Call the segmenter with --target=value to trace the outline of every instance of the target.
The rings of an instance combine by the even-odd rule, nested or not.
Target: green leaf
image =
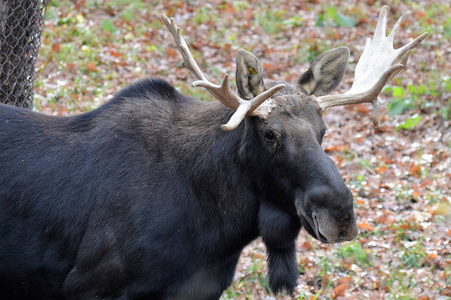
[[[337,7],[333,6],[329,8],[326,11],[326,15],[328,19],[333,19],[331,20],[335,19],[336,15],[337,15],[336,8]]]
[[[407,119],[403,124],[398,125],[395,129],[397,131],[401,129],[408,130],[412,129],[414,127],[421,121],[422,117],[419,115],[418,115]]]
[[[420,84],[422,85],[418,86],[417,91],[418,95],[425,95],[427,91],[427,89],[425,85],[424,84]]]
[[[326,25],[326,24],[325,20],[324,15],[323,13],[319,13],[317,18],[315,22],[315,26],[320,27],[325,27]]]
[[[396,98],[404,98],[405,96],[405,92],[404,88],[400,87],[394,87],[393,92],[393,96]]]
[[[389,114],[392,116],[399,115],[403,113],[405,111],[413,108],[413,98],[410,97],[405,99],[401,98],[394,98],[389,100],[388,105]]]
[[[443,107],[441,110],[441,115],[443,120],[450,120],[451,118],[451,106],[450,104],[450,108],[446,107]]]
[[[408,87],[409,93],[413,94],[414,95],[422,95],[426,94],[427,90],[426,86],[423,84],[422,84],[418,86],[411,84]]]
[[[112,21],[113,20],[107,19],[103,19],[102,22],[102,28],[106,31],[110,32],[111,33],[115,33],[117,29],[114,25]]]
[[[393,91],[393,86],[387,85],[383,90],[384,93],[392,93]]]
[[[336,24],[340,27],[354,27],[356,26],[357,22],[350,18],[346,16],[339,13],[337,13],[333,19]]]
[[[283,24],[289,25],[295,27],[299,27],[303,25],[304,23],[304,21],[302,17],[298,16],[295,16],[283,21]]]
[[[135,19],[135,12],[133,8],[129,6],[123,10],[123,11],[121,15],[122,19],[129,21],[131,21]]]
[[[326,10],[324,14],[320,13],[316,21],[316,26],[321,27],[323,27],[327,25],[331,25],[335,24],[336,26],[343,27],[355,27],[357,23],[352,19],[338,12],[336,6],[332,6],[327,9]]]
[[[447,92],[451,92],[451,78],[448,78],[445,82],[445,91]]]

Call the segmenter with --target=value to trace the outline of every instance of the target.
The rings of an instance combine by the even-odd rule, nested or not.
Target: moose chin
[[[264,82],[262,64],[254,55],[244,50],[238,50],[236,60],[237,94],[230,89],[227,75],[219,86],[208,81],[194,60],[174,20],[162,17],[183,56],[185,66],[198,78],[192,86],[204,87],[218,101],[204,102],[183,95],[161,78],[141,80],[121,90],[108,102],[91,112],[69,117],[56,117],[0,104],[0,299],[218,299],[231,283],[242,248],[258,237],[262,237],[267,249],[270,288],[276,293],[281,291],[294,292],[298,276],[295,242],[302,226],[315,238],[327,244],[353,240],[358,233],[351,192],[346,186],[335,165],[320,146],[326,129],[321,112],[328,107],[365,102],[374,103],[373,120],[377,125],[377,97],[384,85],[404,67],[411,50],[425,38],[426,33],[399,49],[393,49],[393,39],[399,27],[399,20],[389,37],[385,35],[388,7],[383,7],[373,40],[368,41],[356,68],[354,84],[349,92],[339,95],[327,95],[341,82],[350,52],[345,46],[330,50],[320,55],[293,85],[285,82]]]

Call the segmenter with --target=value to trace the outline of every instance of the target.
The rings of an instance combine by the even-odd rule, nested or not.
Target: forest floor
[[[334,161],[353,195],[360,234],[354,241],[334,245],[322,244],[302,230],[297,241],[299,272],[299,284],[293,296],[272,294],[268,286],[265,247],[261,240],[257,240],[243,250],[232,286],[222,295],[223,299],[451,299],[451,4],[447,1],[418,1],[398,0],[391,3],[388,26],[389,30],[403,13],[406,17],[395,40],[395,48],[405,44],[426,31],[430,34],[413,52],[405,69],[387,85],[379,97],[382,125],[378,130],[371,122],[371,105],[362,104],[330,109],[323,114],[328,129],[322,148]],[[317,55],[332,47],[347,46],[351,53],[348,68],[342,82],[334,93],[343,93],[349,89],[353,81],[353,72],[367,38],[372,36],[383,1],[228,1],[211,0],[207,5],[204,1],[91,0],[71,1],[50,1],[37,66],[39,77],[36,83],[34,109],[47,114],[70,115],[88,111],[107,101],[118,89],[146,76],[164,78],[185,94],[207,101],[213,98],[201,89],[190,87],[195,77],[181,66],[181,58],[171,36],[160,19],[161,12],[175,18],[199,65],[212,81],[220,82],[225,73],[234,74],[237,49],[243,48],[254,53],[263,63],[265,78],[294,83]]]

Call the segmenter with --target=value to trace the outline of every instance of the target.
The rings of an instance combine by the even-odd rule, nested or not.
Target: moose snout
[[[358,229],[355,217],[353,211],[350,212],[332,213],[327,210],[321,209],[316,211],[313,211],[312,216],[313,222],[315,227],[314,228],[315,233],[320,240],[326,243],[338,243],[352,240],[357,237],[358,233]]]
[[[297,198],[296,205],[297,209],[304,227],[312,236],[325,243],[337,243],[351,240],[357,237],[358,233],[358,229],[353,207],[353,201],[352,194],[346,186],[339,190],[325,186],[321,186],[306,193],[302,193],[301,199]]]

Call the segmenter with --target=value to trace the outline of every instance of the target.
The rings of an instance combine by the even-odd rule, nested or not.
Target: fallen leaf
[[[122,54],[113,50],[111,50],[110,53],[111,55],[117,58],[122,56]]]
[[[366,222],[365,220],[359,224],[358,225],[359,228],[362,229],[369,231],[373,231],[374,230],[374,226],[371,225],[367,223]]]
[[[387,168],[383,166],[381,167],[380,168],[375,171],[380,174],[385,172],[387,169]]]
[[[165,50],[168,56],[170,57],[174,57],[178,54],[177,53],[174,49],[170,48],[165,48]]]
[[[344,148],[343,147],[342,145],[332,145],[330,146],[324,149],[326,150],[323,150],[327,153],[329,152],[340,151]]]
[[[322,278],[321,284],[321,288],[323,289],[327,286],[329,279],[330,275],[328,274],[324,274]]]
[[[415,175],[420,175],[421,169],[421,165],[419,164],[411,163],[408,170],[409,172]]]
[[[428,255],[428,259],[434,259],[438,256],[434,253],[431,253]]]
[[[347,289],[347,283],[344,283],[334,288],[334,293],[333,297],[335,300],[335,298],[344,296]]]
[[[348,284],[350,281],[351,283],[352,277],[348,276],[346,277],[344,277],[338,280],[337,283],[339,285],[344,284]]]
[[[56,43],[52,44],[52,51],[55,52],[59,52],[60,50],[60,45],[59,43]]]
[[[310,241],[306,241],[300,246],[303,248],[307,250],[312,250],[313,248],[312,243],[311,245]]]
[[[418,18],[421,18],[425,16],[425,12],[421,11],[419,11],[415,13]]]
[[[443,295],[447,296],[451,296],[451,288],[447,288],[445,289],[440,291],[440,294]]]
[[[415,198],[416,198],[420,197],[420,193],[416,190],[414,190],[413,195]]]
[[[98,71],[98,67],[97,69],[95,62],[88,62],[86,66],[86,69],[89,71]]]
[[[360,104],[359,106],[358,104],[357,110],[359,113],[366,114],[370,112],[372,110],[370,109],[366,106],[364,104]]]

